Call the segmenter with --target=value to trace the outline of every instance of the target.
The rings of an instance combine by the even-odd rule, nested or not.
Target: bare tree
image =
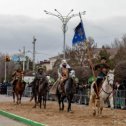
[[[78,45],[71,48],[67,47],[66,52],[67,58],[71,60],[72,61],[74,62],[70,62],[75,66],[83,66],[84,65],[88,58],[87,49],[87,47],[90,51],[91,52],[94,50],[92,49],[96,47],[96,44],[94,44],[94,39],[90,37],[89,37],[87,41],[85,42],[79,43]]]

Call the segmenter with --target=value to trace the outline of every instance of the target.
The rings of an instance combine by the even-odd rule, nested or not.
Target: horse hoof
[[[96,116],[96,112],[94,110],[93,115],[94,116]]]
[[[70,110],[67,112],[74,113],[72,112],[74,111]]]
[[[111,110],[114,110],[114,107],[111,107]]]
[[[36,108],[36,106],[31,107],[34,108]]]
[[[101,118],[104,116],[100,115],[98,116]]]

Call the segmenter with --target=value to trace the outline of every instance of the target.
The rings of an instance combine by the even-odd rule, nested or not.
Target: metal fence
[[[23,95],[25,97],[31,97],[32,95],[32,88],[30,87],[26,87],[24,92]],[[7,96],[12,96],[12,86],[8,86],[7,89]]]
[[[126,90],[115,90],[114,95],[114,107],[117,108],[126,109]],[[78,91],[78,93],[74,95],[73,102],[74,103],[83,104],[88,105],[89,101],[89,99],[90,89],[86,89],[84,90]],[[32,88],[30,87],[26,87],[24,92],[23,96],[27,97],[31,97],[32,95]],[[7,96],[11,96],[12,94],[12,88],[13,87],[9,86],[7,88]],[[55,95],[52,95],[48,93],[47,98],[49,100],[56,100],[56,99]]]
[[[126,109],[126,90],[116,90],[114,94],[114,104],[115,108],[117,108]]]

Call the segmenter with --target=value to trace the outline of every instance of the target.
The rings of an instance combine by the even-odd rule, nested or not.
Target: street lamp
[[[35,45],[37,38],[36,40],[35,36],[33,36],[33,43],[32,41],[33,47],[33,74],[35,74]]]
[[[66,44],[65,46],[66,42],[66,38],[67,24],[68,22],[72,17],[79,16],[79,12],[78,14],[70,14],[73,12],[73,8],[66,16],[64,16],[56,9],[53,10],[57,12],[57,14],[55,14],[51,12],[49,12],[45,10],[44,11],[46,14],[54,16],[60,19],[62,23],[63,31],[63,50],[64,54],[63,57],[65,60],[65,54]],[[84,15],[86,11],[81,12],[80,14]]]

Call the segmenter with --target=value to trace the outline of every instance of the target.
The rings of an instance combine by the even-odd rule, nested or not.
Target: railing
[[[126,90],[115,90],[114,93],[114,107],[117,108],[126,109]],[[78,94],[75,94],[73,99],[73,103],[83,104],[88,105],[89,101],[89,96],[90,90],[88,89],[84,89],[86,90],[80,91],[79,90]],[[27,97],[31,97],[32,95],[32,88],[30,87],[26,87],[24,92],[23,96]],[[11,96],[12,94],[12,87],[10,86],[8,87],[7,88],[7,96]],[[49,100],[56,100],[55,95],[52,95],[48,93],[47,98]]]
[[[32,88],[30,87],[26,87],[24,92],[23,95],[25,97],[31,97],[32,95]],[[7,89],[7,96],[12,96],[12,86],[8,86]]]
[[[116,90],[114,94],[114,104],[115,108],[117,108],[126,109],[126,90]]]

